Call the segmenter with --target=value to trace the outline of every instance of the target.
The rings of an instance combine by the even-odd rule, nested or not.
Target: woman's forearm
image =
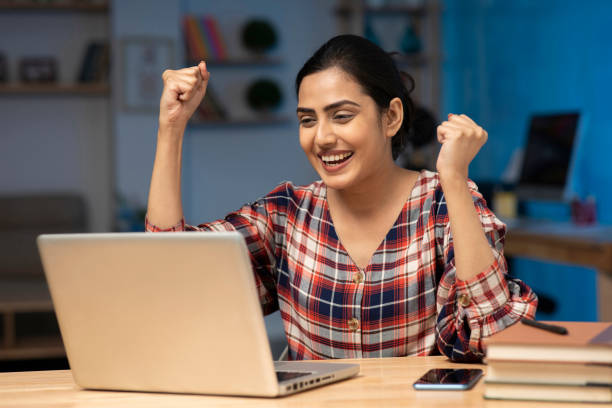
[[[466,177],[458,174],[446,175],[441,174],[440,178],[447,206],[453,240],[454,255],[457,279],[468,280],[489,267],[495,260],[491,246],[485,235],[481,222],[475,208],[471,193],[468,186]]]
[[[182,219],[183,215],[181,193],[181,176],[182,146],[184,129],[175,129],[160,125],[158,133],[156,152],[149,193],[147,217],[149,222],[161,228],[167,228],[176,224]]]

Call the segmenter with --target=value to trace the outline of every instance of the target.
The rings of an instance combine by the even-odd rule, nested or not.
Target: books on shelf
[[[194,120],[195,122],[218,121],[227,119],[227,112],[220,102],[216,94],[209,83],[205,95],[197,109]]]
[[[219,28],[217,21],[211,16],[207,16],[199,17],[191,15],[183,16],[183,33],[186,50],[186,54],[189,61],[194,62],[211,59],[216,60],[225,60],[227,57],[227,49]]]
[[[485,378],[485,388],[484,397],[490,399],[533,400],[579,402],[612,402],[612,323],[604,322],[553,322],[568,329],[568,335],[561,335],[518,323],[486,339],[487,351],[486,361],[489,367]]]
[[[84,54],[81,65],[78,78],[78,82],[106,82],[109,80],[110,60],[110,47],[108,41],[94,41],[89,43]]]

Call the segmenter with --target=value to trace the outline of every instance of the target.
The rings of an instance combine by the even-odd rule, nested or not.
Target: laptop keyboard
[[[312,374],[312,372],[302,372],[282,371],[276,371],[277,376],[277,380],[280,382],[285,381]]]

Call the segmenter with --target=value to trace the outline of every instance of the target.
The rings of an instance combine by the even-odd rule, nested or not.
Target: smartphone
[[[412,386],[417,390],[467,390],[473,387],[483,374],[483,370],[479,369],[431,369],[416,381]]]

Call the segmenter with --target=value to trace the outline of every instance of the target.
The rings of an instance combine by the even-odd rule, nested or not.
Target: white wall
[[[47,192],[75,192],[84,195],[89,209],[90,229],[96,231],[108,231],[111,227],[112,215],[112,174],[109,99],[101,96],[47,95],[34,94],[28,95],[1,94],[0,99],[0,195]],[[3,11],[0,15],[0,51],[6,55],[9,61],[9,81],[14,82],[18,76],[18,61],[21,57],[34,56],[53,56],[57,58],[59,83],[71,83],[76,79],[87,43],[91,40],[108,37],[108,18],[102,14],[47,12]]]
[[[188,130],[185,137],[183,186],[185,214],[188,222],[197,223],[213,220],[267,193],[278,183],[284,180],[291,180],[299,184],[309,183],[317,177],[299,146],[293,82],[299,69],[314,50],[335,33],[335,21],[332,9],[334,3],[323,0],[304,2],[296,0],[279,3],[273,0],[220,2],[216,1],[164,1],[130,0],[114,2],[114,22],[113,35],[116,41],[127,35],[149,35],[170,37],[176,42],[177,61],[182,61],[182,46],[180,28],[180,20],[184,13],[211,14],[219,19],[228,46],[230,55],[243,55],[244,51],[237,47],[237,36],[241,24],[249,17],[266,17],[277,27],[280,41],[273,53],[284,61],[282,65],[271,67],[241,67],[237,68],[211,67],[211,84],[222,99],[227,87],[235,86],[237,81],[243,84],[252,78],[269,75],[279,80],[284,92],[284,103],[279,113],[289,117],[291,122],[269,126],[221,126]],[[145,206],[152,167],[157,129],[157,112],[136,115],[118,111],[115,120],[117,171],[117,185],[121,193]],[[248,114],[241,99],[224,100],[230,110],[238,111],[239,115]]]

